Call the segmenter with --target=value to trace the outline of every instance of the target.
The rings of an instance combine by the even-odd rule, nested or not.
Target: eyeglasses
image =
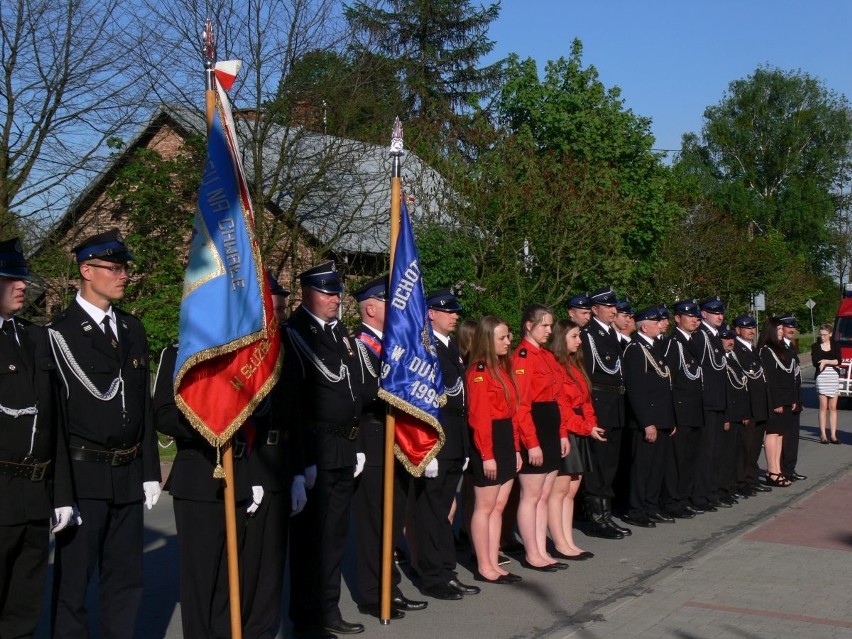
[[[88,263],[87,266],[92,267],[98,268],[110,271],[115,275],[122,273],[131,274],[132,268],[127,264],[116,264],[106,265],[100,264]]]

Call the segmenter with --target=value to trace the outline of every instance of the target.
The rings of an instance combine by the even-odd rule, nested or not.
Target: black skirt
[[[592,463],[591,454],[590,437],[577,435],[573,433],[569,433],[570,450],[568,455],[561,460],[559,471],[560,476],[586,473],[591,471],[593,467]]]
[[[555,471],[559,468],[561,460],[560,427],[560,413],[557,401],[532,402],[532,418],[536,429],[536,433],[543,455],[543,462],[541,466],[531,466],[528,461],[528,451],[522,448],[521,453],[522,461],[521,474],[541,474]]]
[[[789,432],[791,428],[795,428],[795,415],[793,414],[791,406],[783,406],[783,413],[779,414],[776,413],[770,408],[766,425],[766,434],[770,434],[783,435]]]
[[[474,486],[481,487],[501,485],[514,478],[516,474],[516,458],[513,426],[511,418],[492,420],[492,448],[497,467],[497,475],[495,480],[491,480],[485,477],[483,467],[483,461],[479,452],[475,450],[470,460],[469,469],[473,477]]]

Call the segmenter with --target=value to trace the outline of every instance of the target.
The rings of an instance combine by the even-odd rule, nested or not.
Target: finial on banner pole
[[[401,158],[404,150],[403,139],[403,131],[402,124],[399,117],[395,117],[392,135],[392,139],[390,149],[390,155],[393,159],[392,178],[399,178],[400,174]]]

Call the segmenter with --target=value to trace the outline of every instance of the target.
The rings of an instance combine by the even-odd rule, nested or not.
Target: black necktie
[[[330,339],[336,342],[337,341],[334,332],[332,324],[328,323],[326,323],[324,327],[324,331]]]
[[[104,333],[113,348],[117,348],[118,344],[117,338],[114,332],[111,327],[110,317],[107,315],[103,317],[102,323],[104,327]]]

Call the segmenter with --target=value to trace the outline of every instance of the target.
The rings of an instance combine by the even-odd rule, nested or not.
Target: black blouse
[[[823,360],[837,360],[839,364],[842,360],[842,357],[839,345],[837,344],[835,340],[831,339],[830,342],[830,350],[826,351],[822,350],[820,343],[816,342],[812,345],[811,351],[812,361],[815,371],[815,376],[819,374],[819,362]]]

